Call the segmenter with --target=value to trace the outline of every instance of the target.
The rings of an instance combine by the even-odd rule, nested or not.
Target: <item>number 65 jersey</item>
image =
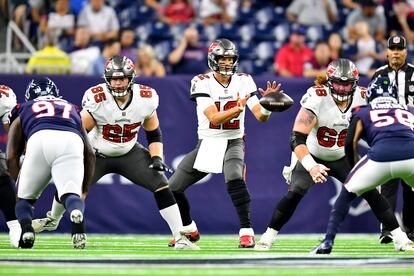
[[[138,84],[133,84],[131,94],[132,98],[126,106],[120,108],[104,82],[99,85],[92,87],[85,92],[82,102],[83,108],[89,112],[95,121],[95,127],[89,132],[88,136],[94,149],[103,155],[112,157],[124,155],[129,152],[137,141],[137,134],[142,123],[151,116],[158,106],[159,102],[159,98],[155,90],[147,86]]]
[[[306,144],[311,154],[320,159],[326,161],[334,161],[344,157],[345,153],[344,150],[345,140],[352,108],[357,106],[366,105],[365,94],[366,89],[362,87],[357,86],[352,99],[352,102],[346,110],[342,111],[339,108],[331,95],[327,86],[322,85],[318,86],[314,86],[308,89],[306,94],[302,97],[301,102],[302,107],[311,111],[317,116],[317,123],[308,136]]]

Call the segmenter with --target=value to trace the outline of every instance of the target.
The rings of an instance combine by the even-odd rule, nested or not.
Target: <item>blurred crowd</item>
[[[135,62],[137,75],[162,77],[168,74],[193,74],[207,71],[207,46],[214,38],[225,37],[233,41],[238,47],[240,55],[240,71],[257,75],[273,73],[280,76],[313,77],[322,72],[331,61],[339,57],[349,58],[356,63],[361,75],[372,76],[374,70],[386,63],[385,42],[388,36],[399,33],[404,35],[409,42],[408,51],[410,62],[414,52],[414,0],[408,0],[208,0],[21,0],[0,0],[1,16],[16,23],[38,50],[30,59],[26,68],[26,73],[64,73],[102,75],[102,68],[107,59],[116,54],[126,55]],[[25,51],[22,42],[14,36],[13,51]]]

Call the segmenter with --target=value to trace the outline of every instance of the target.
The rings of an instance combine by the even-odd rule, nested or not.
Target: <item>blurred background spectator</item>
[[[382,8],[378,8],[378,4],[373,0],[359,0],[360,7],[354,9],[348,16],[346,22],[346,26],[347,30],[346,34],[349,43],[355,43],[357,38],[357,32],[355,24],[361,21],[368,23],[369,27],[369,31],[371,35],[376,40],[380,42],[385,42],[386,19],[385,18],[384,11]]]
[[[303,25],[326,25],[335,22],[338,12],[335,0],[293,0],[290,6],[288,7],[286,15],[289,21]]]
[[[149,45],[144,44],[138,49],[137,53],[136,70],[137,75],[145,76],[150,77],[148,76],[165,77],[166,71],[163,65],[156,57],[154,49]]]
[[[184,32],[184,34],[178,46],[169,54],[168,59],[169,64],[172,65],[172,72],[176,74],[200,74],[205,72],[208,70],[207,63],[207,47],[200,43],[198,30],[193,27],[188,27]]]
[[[203,23],[207,25],[218,23],[232,23],[236,16],[239,3],[237,0],[201,0],[199,10],[199,15]]]
[[[330,48],[331,58],[333,60],[343,57],[344,57],[342,50],[343,42],[341,37],[339,33],[334,32],[330,34],[328,38],[328,44]]]
[[[307,62],[305,63],[304,68],[304,72],[303,76],[306,77],[316,77],[319,75],[324,74],[326,73],[326,69],[330,62],[332,61],[331,56],[331,51],[329,45],[326,41],[320,41],[316,44],[313,57]]]
[[[120,33],[120,37],[121,55],[126,56],[135,63],[137,59],[136,50],[137,52],[135,37],[135,33],[133,29],[129,28],[123,28]]]
[[[65,74],[70,73],[71,62],[69,56],[64,52],[59,49],[57,45],[57,35],[54,31],[50,31],[45,34],[43,41],[44,47],[38,51],[29,59],[25,72],[30,74],[34,73],[39,74]]]
[[[105,5],[104,0],[90,0],[88,4],[83,8],[79,15],[77,24],[78,28],[77,32],[82,32],[84,36],[88,38],[92,42],[98,43],[98,45],[102,45],[102,43],[110,39],[116,39],[118,36],[119,26],[119,22],[115,11],[112,7]]]
[[[299,77],[303,76],[304,64],[310,61],[313,55],[313,51],[305,45],[305,39],[306,31],[304,27],[298,26],[293,29],[291,34],[289,37],[289,42],[283,46],[281,48],[275,55],[275,71],[278,75],[286,77],[294,76],[295,77]]]
[[[190,23],[193,19],[195,17],[195,13],[192,4],[187,0],[169,0],[165,8],[162,9],[160,13],[160,20],[165,23],[172,25],[183,23]]]
[[[55,32],[58,36],[58,44],[59,48],[66,52],[71,50],[73,48],[75,29],[75,25],[76,19],[74,14],[70,9],[70,0],[55,0],[53,9],[42,16],[40,20],[40,29],[42,33],[46,33],[51,31]]]
[[[105,65],[107,61],[110,58],[118,54],[119,56],[121,47],[119,41],[112,39],[105,41],[104,47],[100,56],[94,60],[92,64],[91,73],[92,75],[96,75],[103,76]]]

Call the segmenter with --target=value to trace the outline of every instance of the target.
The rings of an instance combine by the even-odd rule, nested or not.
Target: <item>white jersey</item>
[[[237,105],[237,94],[240,98],[244,98],[247,95],[252,95],[246,103],[250,110],[259,102],[257,96],[255,96],[257,89],[256,85],[250,75],[241,73],[237,73],[232,76],[230,83],[226,86],[224,86],[216,80],[212,71],[211,73],[195,76],[191,82],[191,99],[197,100],[198,134],[199,139],[210,138],[219,138],[234,139],[243,137],[244,133],[245,110],[239,114],[239,116],[227,122],[220,125],[213,125],[204,114],[204,112],[207,107],[215,104],[219,112],[220,111],[225,111]],[[199,101],[200,98],[204,101],[202,105]],[[205,102],[206,98],[209,102]]]
[[[131,102],[124,107],[119,107],[106,85],[107,84],[103,83],[90,88],[86,91],[82,101],[83,108],[91,114],[95,121],[95,126],[88,135],[92,145],[99,152],[107,156],[121,156],[129,152],[137,141],[137,134],[142,123],[154,113],[159,103],[159,98],[155,90],[147,86],[139,84],[134,84],[132,88],[132,97]]]
[[[313,86],[307,90],[307,93],[302,97],[301,102],[302,107],[311,111],[317,116],[317,123],[308,136],[306,144],[311,154],[325,161],[332,161],[337,160],[345,156],[344,147],[347,130],[349,126],[349,119],[352,108],[358,106],[366,104],[365,95],[365,88],[358,86],[354,94],[352,103],[346,111],[342,112],[337,106],[329,92],[329,88],[325,86]]]
[[[4,85],[0,85],[0,117],[3,124],[9,124],[9,114],[12,109],[17,103],[16,96],[12,89],[9,87]]]

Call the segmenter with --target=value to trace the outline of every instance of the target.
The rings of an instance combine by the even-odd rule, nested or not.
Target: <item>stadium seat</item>
[[[171,34],[169,25],[158,21],[150,24],[150,28],[149,39],[151,39],[153,41],[160,41],[173,38],[172,37],[172,34]]]
[[[255,34],[255,25],[253,24],[245,24],[239,28],[238,32],[242,41],[244,41],[248,42],[252,40]]]

